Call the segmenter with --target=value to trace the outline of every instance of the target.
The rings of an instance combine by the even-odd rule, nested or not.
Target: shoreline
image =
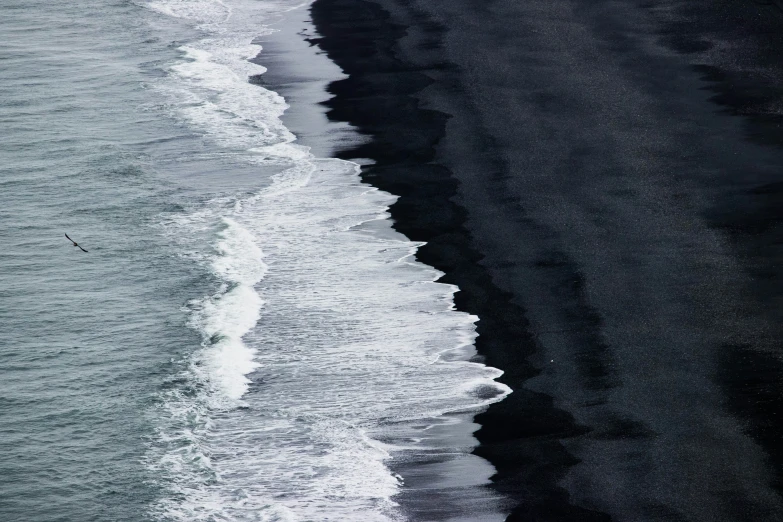
[[[310,8],[319,37],[313,40],[349,77],[329,85],[328,118],[348,122],[373,141],[340,150],[342,159],[370,158],[376,163],[363,169],[362,180],[400,197],[390,210],[395,228],[413,241],[426,241],[416,259],[447,274],[440,281],[457,285],[456,307],[479,317],[476,346],[481,361],[506,372],[499,380],[515,391],[477,416],[478,454],[496,467],[492,488],[510,500],[508,520],[650,520],[663,516],[702,521],[783,514],[780,479],[783,451],[773,414],[782,402],[783,365],[777,353],[783,307],[774,299],[781,280],[776,249],[781,151],[778,114],[772,105],[779,87],[764,77],[782,69],[772,57],[776,6],[739,6],[720,1],[716,11],[676,2],[665,16],[644,7],[573,3],[475,6],[465,3],[370,0],[317,0]],[[437,519],[426,507],[426,494],[404,489],[415,517]],[[728,42],[735,57],[713,53]]]
[[[525,507],[525,515],[554,514],[590,521],[607,520],[605,515],[568,504],[568,494],[555,484],[575,460],[556,439],[585,432],[568,413],[555,407],[550,396],[523,388],[522,383],[540,373],[526,358],[534,354],[533,334],[524,320],[525,312],[511,301],[511,296],[498,289],[478,261],[483,257],[472,245],[471,233],[465,229],[466,213],[455,201],[458,183],[447,167],[434,164],[436,144],[444,134],[448,114],[419,107],[414,96],[432,82],[429,77],[395,58],[393,49],[407,28],[387,23],[390,18],[378,5],[360,0],[317,0],[310,8],[320,38],[312,39],[349,76],[328,86],[333,98],[324,103],[332,121],[348,121],[373,140],[338,152],[340,159],[370,158],[376,163],[363,167],[361,177],[365,182],[400,197],[390,209],[394,228],[410,239],[427,243],[417,251],[416,259],[445,273],[440,282],[457,285],[456,309],[478,316],[476,347],[479,361],[505,371],[498,381],[513,388],[513,393],[475,417],[481,427],[475,435],[480,443],[474,453],[496,467],[493,489],[515,500],[529,495],[539,499],[534,507]],[[416,492],[404,491],[415,515],[427,519],[433,515],[426,506],[429,495],[425,487],[420,497]],[[536,471],[525,478],[518,473],[527,462],[539,460]],[[527,426],[509,426],[509,418],[520,414],[531,421]],[[394,83],[390,85],[388,75],[394,74]]]

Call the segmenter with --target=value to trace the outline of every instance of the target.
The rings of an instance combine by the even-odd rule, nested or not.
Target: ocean
[[[331,153],[345,141],[368,139],[345,126],[329,124],[318,102],[328,98],[324,87],[342,74],[316,47],[308,45],[307,2],[291,0],[4,0],[0,24],[0,298],[0,521],[144,521],[401,520],[410,518],[405,509],[405,478],[393,466],[427,452],[463,471],[462,488],[482,488],[495,470],[473,452],[472,416],[510,391],[495,381],[502,372],[475,362],[476,317],[454,309],[455,286],[435,282],[443,274],[414,260],[418,244],[394,231],[387,209],[395,197],[360,181],[361,161],[337,160]],[[485,520],[496,519],[501,500],[487,491],[482,511]],[[268,68],[291,93],[288,99],[263,80]],[[264,38],[277,41],[274,59],[264,57]],[[72,247],[66,233],[89,252]]]

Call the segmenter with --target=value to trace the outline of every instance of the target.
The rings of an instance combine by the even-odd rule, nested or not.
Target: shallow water
[[[0,29],[5,38],[0,76],[0,221],[4,248],[0,253],[0,469],[0,518],[7,520],[388,520],[402,517],[397,507],[402,480],[389,471],[388,462],[433,443],[427,430],[452,422],[440,414],[486,405],[486,392],[500,372],[471,362],[475,317],[453,310],[453,287],[433,282],[440,274],[410,258],[417,245],[392,231],[385,209],[394,198],[359,182],[357,164],[313,156],[279,120],[287,106],[281,95],[248,82],[248,76],[262,74],[257,40],[297,2],[166,0],[151,2],[96,0],[41,2],[24,0],[5,4]],[[66,232],[90,252],[85,254],[68,243]]]

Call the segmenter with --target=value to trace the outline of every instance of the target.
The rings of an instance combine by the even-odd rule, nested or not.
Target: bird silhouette
[[[83,252],[89,252],[86,250],[73,240],[69,237],[67,233],[65,233],[65,237],[73,243],[73,246],[80,248]]]

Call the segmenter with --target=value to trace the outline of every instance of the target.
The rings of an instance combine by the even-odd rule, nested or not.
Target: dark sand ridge
[[[401,197],[391,210],[397,229],[412,239],[428,241],[417,257],[445,272],[444,281],[459,285],[458,307],[480,317],[477,347],[487,363],[507,372],[501,379],[516,391],[479,417],[478,452],[497,468],[494,486],[513,500],[513,520],[781,520],[782,415],[780,206],[783,183],[780,52],[783,20],[774,6],[740,2],[694,2],[624,3],[595,1],[479,2],[464,0],[317,0],[312,9],[321,47],[350,77],[331,85],[330,119],[350,122],[375,139],[340,153],[344,158],[372,158],[378,163],[365,171],[364,180]],[[411,481],[400,501],[419,519],[433,520],[450,516],[437,508],[438,493]]]

